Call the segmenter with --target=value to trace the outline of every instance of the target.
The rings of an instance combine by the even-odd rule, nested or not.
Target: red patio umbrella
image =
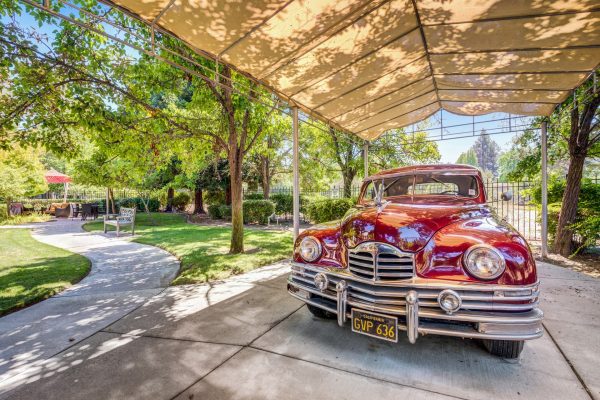
[[[59,172],[54,169],[51,169],[45,173],[45,179],[47,183],[64,183],[64,202],[66,202],[67,196],[68,187],[68,183],[71,182],[71,178],[67,175]]]

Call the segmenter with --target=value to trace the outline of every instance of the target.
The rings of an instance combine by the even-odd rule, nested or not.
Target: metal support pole
[[[368,166],[369,166],[368,160],[369,142],[367,141],[365,141],[363,147],[363,152],[364,172],[364,178],[367,178],[369,175],[369,170]]]
[[[109,210],[109,189],[107,186],[106,192],[106,196],[105,213],[105,220],[109,219],[108,218]]]
[[[542,181],[541,194],[542,207],[541,224],[542,245],[541,248],[542,258],[546,258],[548,254],[548,215],[547,192],[547,121],[543,121],[541,127],[541,177]]]
[[[299,183],[299,144],[298,121],[298,108],[293,106],[292,111],[293,149],[293,236],[294,240],[298,237],[299,233],[300,220],[299,216],[300,206]]]

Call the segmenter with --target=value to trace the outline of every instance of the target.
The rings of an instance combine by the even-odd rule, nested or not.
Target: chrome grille
[[[352,249],[348,249],[348,268],[351,273],[359,277],[376,280],[395,280],[412,278],[414,275],[414,256],[410,253],[403,252],[387,244],[372,242],[363,243]]]

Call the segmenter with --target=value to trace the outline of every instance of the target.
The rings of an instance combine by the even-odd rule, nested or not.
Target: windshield
[[[373,201],[376,197],[377,191],[383,190],[382,199],[404,196],[415,198],[419,197],[446,196],[474,198],[479,195],[476,176],[468,175],[438,174],[432,173],[424,173],[413,175],[405,175],[380,179],[369,182],[363,194],[363,202]]]

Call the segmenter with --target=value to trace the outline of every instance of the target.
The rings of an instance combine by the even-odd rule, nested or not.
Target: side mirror
[[[503,192],[501,195],[501,199],[504,201],[508,201],[512,200],[513,196],[513,194],[511,190],[510,190]]]

